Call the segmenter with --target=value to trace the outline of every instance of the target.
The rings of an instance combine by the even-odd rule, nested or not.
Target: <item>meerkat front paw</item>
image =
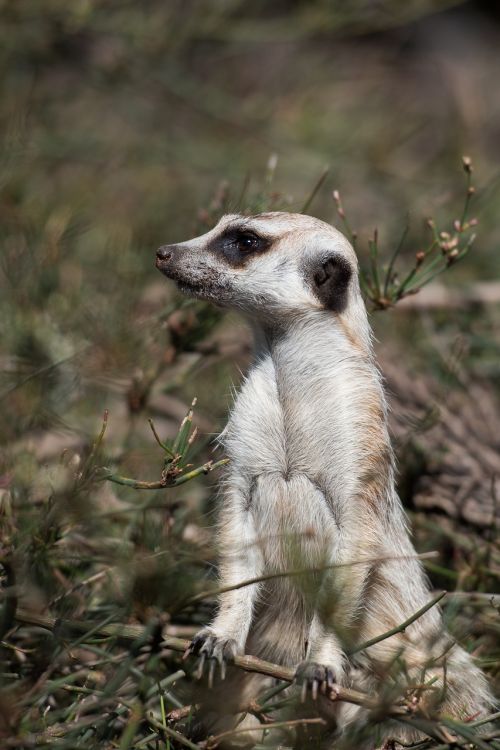
[[[309,690],[313,700],[316,700],[319,692],[324,695],[334,687],[335,683],[335,676],[332,669],[317,663],[308,661],[303,661],[298,666],[295,673],[294,682],[301,686],[301,701],[305,702]]]
[[[197,633],[192,640],[183,657],[186,658],[191,655],[195,656],[199,656],[195,673],[196,679],[201,679],[203,675],[206,662],[208,661],[208,686],[212,688],[217,664],[219,665],[221,679],[224,680],[226,675],[226,666],[233,661],[235,656],[241,652],[236,640],[220,636],[213,632],[210,628],[206,628]]]

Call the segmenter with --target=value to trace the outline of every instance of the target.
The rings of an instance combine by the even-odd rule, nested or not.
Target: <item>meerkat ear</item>
[[[313,285],[315,293],[322,304],[328,309],[334,312],[339,313],[343,311],[347,304],[349,283],[352,276],[353,270],[350,264],[345,258],[338,254],[334,254],[315,263],[313,270]]]

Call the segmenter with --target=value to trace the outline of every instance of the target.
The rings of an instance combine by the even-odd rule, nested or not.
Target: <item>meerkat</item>
[[[411,542],[403,509],[395,487],[394,457],[388,432],[386,399],[373,351],[371,331],[358,280],[358,262],[353,248],[341,233],[324,222],[302,214],[271,212],[253,216],[227,215],[210,232],[187,242],[164,246],[157,251],[157,268],[188,295],[239,311],[248,320],[255,337],[255,355],[219,440],[230,460],[221,491],[219,538],[221,587],[229,588],[249,579],[264,577],[262,581],[221,593],[216,619],[193,638],[189,651],[205,662],[212,682],[215,666],[225,675],[225,666],[236,654],[249,653],[296,669],[296,679],[308,695],[318,699],[333,683],[374,688],[398,659],[415,682],[430,681],[433,689],[421,693],[422,704],[438,694],[442,713],[463,719],[483,714],[493,703],[485,677],[462,648],[449,642],[437,607],[433,607],[406,629],[350,657],[359,645],[401,624],[432,599],[424,572]],[[361,715],[362,709],[340,702],[331,706],[339,730]],[[395,735],[410,738],[414,733],[404,729]],[[238,694],[245,695],[243,673]]]

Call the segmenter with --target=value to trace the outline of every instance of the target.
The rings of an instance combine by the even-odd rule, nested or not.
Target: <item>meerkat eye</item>
[[[235,227],[229,229],[214,241],[213,249],[217,253],[221,253],[230,264],[236,267],[242,267],[256,255],[265,252],[271,245],[270,239],[244,227]]]
[[[247,251],[257,250],[260,248],[261,242],[260,238],[252,232],[241,232],[236,235],[235,239],[235,243],[240,250]]]

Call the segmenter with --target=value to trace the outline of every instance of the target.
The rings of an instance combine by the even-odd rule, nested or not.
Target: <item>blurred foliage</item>
[[[205,231],[225,210],[304,209],[328,221],[338,220],[331,190],[341,190],[366,268],[374,226],[384,247],[396,247],[411,207],[411,220],[398,263],[410,270],[427,232],[421,218],[435,217],[437,227],[452,226],[463,188],[457,176],[462,153],[471,154],[478,177],[470,217],[480,221],[480,236],[466,260],[444,277],[457,285],[496,277],[500,270],[498,214],[500,208],[498,79],[500,72],[498,15],[484,3],[427,0],[366,2],[200,0],[132,2],[3,0],[0,4],[0,423],[0,572],[3,591],[0,620],[0,739],[4,747],[181,747],[177,729],[189,735],[190,714],[167,715],[190,701],[190,676],[179,670],[178,657],[159,648],[158,623],[187,638],[210,617],[214,599],[187,603],[213,580],[216,557],[212,542],[214,477],[141,493],[133,487],[107,483],[96,470],[104,466],[134,481],[156,481],[166,467],[147,420],[153,419],[158,436],[171,449],[194,395],[199,399],[194,421],[200,431],[186,460],[196,468],[214,459],[210,438],[221,428],[231,398],[229,384],[237,381],[249,358],[249,342],[231,316],[179,297],[153,269],[155,247]],[[444,362],[460,341],[461,366],[474,377],[486,378],[499,390],[498,308],[373,317],[378,339],[391,341],[413,372],[428,372],[447,387],[451,380]],[[429,569],[438,584],[486,593],[498,589],[498,541],[441,522],[426,528],[424,514],[415,513],[419,549],[439,548],[440,563]],[[484,664],[492,680],[499,679],[498,607],[483,600],[450,613],[450,627]],[[59,622],[52,630],[27,620],[22,627],[13,620],[16,610],[85,622],[91,632],[76,634]],[[111,622],[145,626],[147,632],[125,638],[102,631]],[[105,439],[95,441],[105,408],[109,413]],[[261,706],[279,708],[280,701],[263,695]],[[458,376],[451,386],[465,388]]]

